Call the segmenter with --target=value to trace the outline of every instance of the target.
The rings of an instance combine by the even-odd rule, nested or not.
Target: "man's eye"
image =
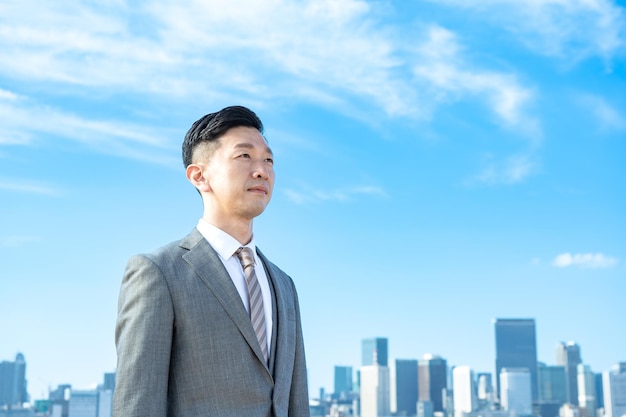
[[[250,158],[250,155],[246,153],[242,153],[244,154],[240,154],[239,157],[242,158]]]
[[[271,164],[274,164],[274,159],[272,158],[266,158],[265,161]]]

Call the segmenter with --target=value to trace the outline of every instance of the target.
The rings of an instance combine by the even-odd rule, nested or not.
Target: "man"
[[[263,126],[257,115],[245,107],[233,106],[205,116],[193,124],[183,141],[183,156],[187,178],[200,193],[204,206],[203,215],[195,229],[183,239],[169,244],[151,254],[132,257],[128,262],[120,291],[116,337],[118,363],[113,415],[117,417],[309,417],[305,359],[297,294],[291,278],[269,261],[255,246],[253,235],[253,219],[264,211],[271,198],[274,182],[273,155],[262,134]]]

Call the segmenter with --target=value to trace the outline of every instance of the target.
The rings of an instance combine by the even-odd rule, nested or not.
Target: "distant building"
[[[447,383],[447,364],[446,360],[437,355],[425,354],[418,362],[418,400],[422,402],[431,402],[433,407],[433,413],[440,412],[445,412],[445,405],[444,395],[448,388]]]
[[[477,398],[473,372],[469,366],[457,366],[453,368],[452,375],[454,414],[457,417],[461,417],[477,410]]]
[[[567,402],[567,390],[565,368],[564,366],[550,366],[540,362],[538,365],[539,400],[543,403],[558,403],[561,405]]]
[[[501,406],[511,415],[519,417],[533,415],[533,410],[531,374],[527,368],[503,368],[500,373],[499,382],[501,389]]]
[[[595,376],[588,365],[579,364],[577,368],[578,381],[578,398],[579,406],[581,409],[581,414],[586,417],[595,417],[596,413],[597,405],[596,397]]]
[[[626,415],[626,362],[621,362],[613,367],[610,371],[603,372],[603,383],[604,401],[605,417],[620,417]]]
[[[537,352],[535,319],[494,319],[496,354],[496,375],[499,377],[503,368],[526,368],[529,372],[530,376],[532,400],[534,401],[538,399],[537,376]],[[497,391],[497,396],[502,400],[500,383],[498,378]]]
[[[353,392],[353,368],[350,366],[334,366],[334,398],[349,398],[351,393]]]
[[[394,415],[409,416],[415,416],[417,413],[418,389],[418,361],[415,359],[396,359],[390,368],[390,407],[391,411]]]
[[[29,397],[27,391],[27,382],[25,377],[26,373],[26,362],[23,354],[18,353],[14,362],[6,361],[0,362],[0,407],[13,408],[21,408],[23,404],[29,402]]]
[[[360,368],[361,381],[360,390],[360,417],[386,417],[390,416],[390,391],[389,382],[390,376],[388,367],[377,364],[365,366]]]
[[[370,338],[362,340],[362,365],[365,366],[376,364],[387,367],[388,365],[388,338]]]
[[[577,366],[582,363],[580,347],[573,340],[566,343],[562,342],[557,345],[556,352],[556,364],[559,365],[564,366],[566,378],[566,389],[567,395],[566,402],[575,405],[579,405],[578,386],[578,373]]]
[[[492,377],[491,373],[477,373],[477,390],[478,408],[480,409],[489,408],[494,401],[494,391],[493,386]]]
[[[69,405],[69,417],[98,417],[98,390],[72,390],[70,394]]]

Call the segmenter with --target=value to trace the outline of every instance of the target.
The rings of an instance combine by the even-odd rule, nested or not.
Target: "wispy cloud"
[[[296,204],[300,205],[313,204],[323,202],[351,202],[358,198],[367,196],[379,198],[385,198],[388,196],[384,189],[377,186],[355,186],[347,188],[332,190],[307,189],[305,188],[297,190],[291,188],[284,191],[289,200]]]
[[[604,98],[600,96],[588,94],[581,94],[577,96],[578,103],[585,108],[587,114],[592,115],[602,131],[621,131],[626,130],[626,118],[616,107],[612,105]]]
[[[420,79],[427,81],[439,99],[450,100],[459,96],[467,95],[482,98],[505,125],[524,131],[528,136],[537,137],[541,134],[538,121],[528,116],[526,108],[533,98],[533,93],[531,89],[522,85],[513,74],[509,74],[474,68],[464,60],[461,52],[462,48],[456,35],[447,29],[437,26],[432,26],[427,30],[426,41],[418,50],[419,58],[414,68],[414,75]]]
[[[295,2],[284,0],[227,2],[223,1],[182,3],[172,0],[154,0],[140,7],[117,2],[103,4],[49,3],[42,5],[27,1],[0,6],[0,74],[23,80],[46,81],[66,86],[68,94],[86,94],[93,89],[106,88],[108,94],[136,93],[173,99],[188,98],[220,102],[228,101],[249,102],[264,106],[273,99],[299,99],[314,102],[357,117],[373,110],[395,117],[427,118],[436,106],[451,100],[461,100],[474,96],[483,97],[501,121],[514,127],[536,126],[523,109],[532,99],[532,91],[516,80],[514,75],[486,69],[475,70],[458,56],[453,34],[440,28],[417,34],[415,29],[381,23],[379,16],[386,14],[385,5],[358,0],[322,0]],[[415,33],[415,41],[407,48],[406,30]],[[448,48],[449,56],[431,53],[440,46]],[[435,91],[434,95],[424,92],[425,88]]]
[[[549,56],[575,61],[592,56],[600,56],[609,62],[615,55],[626,53],[626,14],[623,8],[609,0],[533,0],[521,2],[517,0],[485,0],[470,2],[463,0],[430,0],[431,2],[459,7],[477,14],[483,19],[512,33],[520,42],[533,51]]]
[[[509,185],[521,183],[539,171],[539,167],[532,155],[524,154],[498,159],[492,155],[487,155],[484,160],[482,169],[479,174],[467,181],[468,186],[478,183],[492,185]]]
[[[47,183],[24,180],[9,179],[5,178],[0,178],[0,190],[31,194],[36,194],[57,197],[62,195],[66,192],[58,187]]]
[[[577,266],[577,267],[594,268],[610,268],[616,266],[618,262],[616,258],[605,255],[601,253],[572,254],[568,253],[564,253],[557,256],[552,263],[555,267],[563,268]]]
[[[0,145],[29,145],[35,143],[42,135],[76,142],[100,152],[174,166],[178,161],[171,157],[170,143],[163,135],[162,131],[149,126],[117,121],[98,120],[74,114],[39,103],[6,90],[0,90]]]

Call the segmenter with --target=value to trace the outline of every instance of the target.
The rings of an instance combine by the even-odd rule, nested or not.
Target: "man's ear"
[[[201,165],[195,164],[190,164],[186,170],[186,176],[190,183],[195,187],[201,192],[210,192],[210,187],[209,182]]]

